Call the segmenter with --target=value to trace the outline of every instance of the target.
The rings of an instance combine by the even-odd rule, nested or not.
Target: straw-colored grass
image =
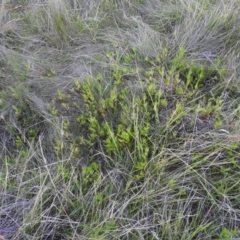
[[[236,239],[240,237],[239,183],[240,179],[240,109],[239,105],[240,49],[240,3],[236,0],[223,1],[165,0],[107,0],[93,1],[77,0],[66,1],[60,0],[3,0],[0,6],[0,206],[0,233],[3,239],[102,239],[143,240]]]

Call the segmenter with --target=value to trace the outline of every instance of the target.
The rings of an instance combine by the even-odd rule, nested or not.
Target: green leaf
[[[179,64],[184,57],[185,55],[185,50],[183,46],[181,46],[177,54],[177,55],[173,61],[174,66],[177,67],[178,67]]]
[[[220,235],[220,237],[226,239],[230,239],[232,236],[233,235],[232,232],[231,232],[226,228],[224,227],[221,232]]]
[[[166,99],[162,99],[161,98],[160,103],[162,107],[167,107],[168,103]]]

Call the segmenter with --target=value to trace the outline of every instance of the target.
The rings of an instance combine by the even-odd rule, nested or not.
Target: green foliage
[[[0,179],[2,211],[5,207],[15,213],[12,204],[25,209],[19,226],[26,239],[82,239],[229,239],[239,237],[238,223],[239,215],[239,150],[239,97],[238,64],[239,14],[237,1],[230,1],[227,5],[214,1],[156,1],[159,11],[144,0],[60,1],[38,1],[39,4],[29,4],[29,0],[3,1],[1,8],[2,27],[1,31],[0,142],[1,170]],[[84,64],[90,76],[65,82],[77,75],[78,68],[77,64]],[[48,62],[52,63],[44,73],[37,66],[45,66]],[[43,102],[49,104],[49,112],[45,111]],[[17,201],[12,200],[13,195],[18,196]],[[70,73],[77,66],[76,72]]]
[[[29,0],[18,0],[14,3],[17,4],[28,4],[29,2]]]
[[[183,46],[182,45],[179,49],[179,50],[176,56],[173,61],[173,67],[177,68],[181,68],[185,65],[182,64],[183,61],[182,61],[185,55],[185,50]]]
[[[109,234],[113,231],[117,229],[117,226],[114,220],[109,220],[105,222],[103,222],[105,223],[101,226],[94,228],[94,230],[90,235],[91,239],[97,239],[95,240],[100,239],[105,240],[107,235],[111,236]]]
[[[17,157],[23,156],[27,156],[28,152],[28,148],[30,144],[34,145],[38,142],[40,133],[44,128],[44,119],[41,113],[39,113],[37,108],[28,96],[29,92],[27,87],[17,87],[11,86],[5,89],[0,95],[0,101],[2,104],[1,108],[3,109],[5,113],[2,117],[2,124],[1,122],[2,129],[7,135],[10,142],[5,153],[8,156],[13,156]]]
[[[79,135],[69,141],[77,148],[85,152],[90,149],[96,149],[97,146],[102,146],[106,154],[117,155],[123,151],[132,151],[139,145],[137,153],[140,162],[135,164],[134,167],[139,173],[144,168],[150,147],[149,144],[151,121],[154,125],[159,120],[158,111],[166,103],[160,102],[162,94],[155,84],[149,84],[143,97],[139,96],[131,97],[128,89],[122,79],[121,71],[118,69],[113,70],[113,82],[103,87],[103,83],[87,78],[85,82],[75,81],[75,85],[70,91],[77,96],[79,102],[68,102],[65,104],[74,106],[78,109],[82,109],[81,115],[75,116],[77,125],[76,126],[79,130]],[[58,92],[58,100],[63,101],[68,101],[65,94]],[[68,131],[74,126],[66,125],[65,130]],[[60,105],[64,110],[68,111],[66,105]],[[61,150],[60,143],[56,147]],[[134,102],[129,106],[129,100]]]
[[[99,173],[99,168],[97,163],[95,162],[94,162],[89,165],[83,168],[82,171],[82,182],[83,180],[82,186],[84,191],[87,192],[92,185],[97,182],[101,181],[101,175]]]
[[[60,136],[54,137],[53,146],[55,156],[58,161],[55,166],[58,184],[66,186],[70,196],[64,211],[68,212],[71,219],[75,220],[80,216],[84,216],[84,211],[87,211],[87,218],[81,217],[83,228],[77,231],[82,232],[87,232],[88,237],[105,239],[111,232],[116,230],[117,226],[114,220],[104,221],[98,226],[94,225],[101,217],[100,213],[116,190],[117,183],[108,180],[106,186],[102,186],[106,178],[106,173],[118,167],[123,169],[128,173],[126,177],[127,184],[124,188],[125,193],[134,186],[139,186],[149,179],[157,179],[161,174],[165,174],[165,167],[158,167],[162,164],[169,164],[169,172],[178,169],[180,164],[172,165],[155,159],[162,150],[168,148],[179,147],[185,140],[181,129],[184,124],[194,124],[194,115],[211,116],[214,120],[214,127],[218,128],[223,123],[221,115],[223,100],[218,91],[213,90],[208,94],[204,93],[207,84],[214,85],[221,81],[222,73],[216,72],[211,67],[185,61],[185,52],[183,46],[170,65],[164,63],[169,50],[153,59],[141,57],[135,48],[122,54],[119,50],[106,53],[110,67],[106,74],[99,73],[94,76],[90,76],[82,80],[76,78],[71,88],[57,91],[56,95],[53,99],[50,111],[55,117],[60,117],[63,121]],[[22,157],[27,157],[26,145],[30,142],[34,144],[38,140],[39,130],[31,121],[30,115],[34,114],[30,105],[22,96],[21,91],[11,88],[11,94],[16,100],[12,106],[12,111],[22,128],[26,130],[24,135],[16,134],[15,143],[18,148]],[[211,166],[208,170],[214,178],[216,173],[225,176],[230,173],[232,165],[236,170],[236,152],[239,146],[234,143],[223,153],[231,160],[231,166]],[[171,194],[175,194],[181,199],[187,199],[189,192],[185,186],[178,187],[177,177],[171,180],[168,178],[160,183],[169,190]],[[207,164],[212,158],[205,153],[193,152],[191,152],[192,163],[186,173],[193,171],[200,171],[203,164]],[[215,186],[214,198],[221,198],[223,194],[234,191],[227,186],[228,182],[218,180]],[[133,215],[141,208],[141,200],[129,204],[128,214]],[[136,87],[132,87],[128,80],[130,76],[137,74],[142,77],[136,81]],[[142,61],[143,68],[133,67],[135,61]],[[47,78],[55,75],[55,71],[50,68]],[[176,229],[181,228],[181,222],[179,221]],[[207,151],[217,151],[218,147]],[[3,103],[6,95],[2,94]],[[70,159],[64,162],[60,159]],[[44,207],[50,207],[46,202]]]
[[[220,236],[218,239],[219,240],[223,240],[232,239],[236,233],[240,233],[239,232],[238,230],[230,230],[225,227],[223,227],[221,231]]]
[[[59,13],[53,13],[53,20],[55,27],[56,31],[59,35],[60,36],[64,39],[66,36],[66,28],[65,30],[66,25],[66,21],[64,15],[63,15]]]
[[[46,74],[47,77],[51,77],[55,75],[56,73],[54,69],[49,69],[47,73]]]
[[[130,90],[125,79],[127,75],[138,70],[129,68],[128,64],[136,58],[140,57],[135,49],[122,55],[118,50],[106,54],[110,62],[110,76],[104,76],[99,73],[94,77],[90,76],[83,80],[76,79],[72,88],[63,92],[58,91],[56,99],[53,100],[52,113],[56,115],[66,113],[71,113],[71,119],[66,119],[64,123],[64,138],[62,141],[56,140],[55,145],[55,152],[68,152],[68,148],[74,158],[81,157],[89,159],[86,166],[89,171],[95,166],[97,159],[94,154],[99,151],[103,151],[106,156],[117,157],[123,158],[133,152],[132,164],[128,161],[122,162],[132,173],[132,177],[137,181],[144,179],[145,173],[151,154],[155,151],[159,151],[155,146],[167,145],[178,140],[179,134],[177,130],[182,123],[184,118],[187,114],[194,114],[196,111],[195,105],[200,107],[196,110],[202,115],[215,115],[214,126],[217,129],[222,123],[220,115],[221,106],[223,101],[220,97],[211,95],[208,96],[202,95],[200,89],[205,88],[204,84],[210,73],[212,79],[211,85],[220,80],[220,76],[209,67],[184,61],[185,51],[182,46],[173,61],[167,73],[166,67],[162,65],[164,56],[168,54],[167,48],[162,58],[160,56],[153,59],[145,58],[145,62],[151,67],[148,70],[144,71],[145,83],[141,81],[138,82],[142,90],[138,91]],[[169,93],[161,89],[157,79],[161,79],[165,82],[166,88],[172,89]],[[90,174],[86,181],[92,186],[93,179]],[[113,162],[109,162],[104,166],[111,169]],[[170,98],[174,92],[176,98]],[[76,109],[72,113],[71,109]],[[200,106],[198,102],[202,102]],[[170,132],[167,130],[171,128]]]

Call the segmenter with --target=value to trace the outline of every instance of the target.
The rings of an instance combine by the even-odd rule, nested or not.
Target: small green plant
[[[49,69],[47,73],[46,74],[47,77],[51,77],[55,75],[56,73],[57,72],[53,69]]]
[[[17,135],[16,138],[16,145],[21,147],[24,143],[24,141],[21,136]]]
[[[224,240],[231,239],[236,233],[240,233],[239,232],[238,230],[230,230],[225,227],[223,227],[221,231],[220,236],[218,239],[219,240]]]
[[[106,239],[106,236],[110,236],[111,232],[117,229],[117,225],[114,220],[109,220],[105,222],[101,226],[94,228],[94,230],[90,235],[90,237],[93,239],[97,239],[95,240],[99,239],[102,240]]]
[[[83,167],[82,172],[82,188],[84,193],[87,193],[92,186],[93,188],[93,185],[100,182],[101,180],[101,173],[100,173],[98,164],[95,162],[94,162],[89,165],[85,167]],[[101,196],[99,194],[97,197],[96,195],[95,201],[98,201]]]

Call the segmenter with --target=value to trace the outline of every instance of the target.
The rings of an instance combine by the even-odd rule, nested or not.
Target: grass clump
[[[0,14],[3,28],[0,34],[0,118],[0,184],[0,234],[9,239],[185,239],[231,239],[240,237],[239,226],[239,99],[238,94],[239,62],[238,55],[239,19],[236,14],[240,7],[237,1],[231,0],[227,8],[223,1],[139,1],[92,1],[88,3],[84,1],[7,1],[1,4]],[[7,232],[6,222],[13,229]]]

